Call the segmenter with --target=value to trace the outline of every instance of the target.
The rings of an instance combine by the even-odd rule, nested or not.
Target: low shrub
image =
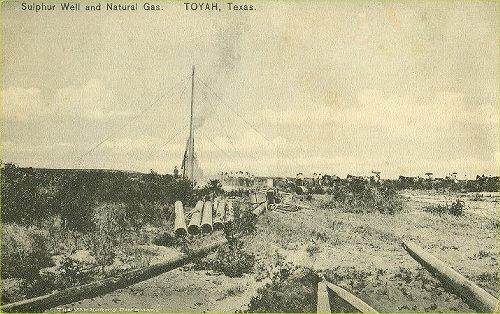
[[[458,199],[450,204],[441,205],[441,204],[425,206],[423,209],[424,211],[439,215],[444,214],[449,214],[457,216],[459,216],[463,215],[463,213],[465,206],[463,201],[459,199]]]
[[[2,251],[1,270],[2,278],[21,278],[31,280],[37,276],[40,269],[53,265],[49,250],[46,245],[48,243],[47,234],[35,227],[26,227],[13,224],[5,224],[2,229],[3,234],[1,244]]]
[[[185,241],[186,240],[182,239],[176,237],[172,234],[168,232],[164,232],[159,234],[153,239],[152,243],[155,245],[168,247],[172,247],[182,245]]]
[[[123,204],[104,204],[94,208],[92,212],[93,232],[90,233],[89,248],[92,254],[96,259],[99,265],[104,266],[110,265],[112,263],[115,256],[115,248],[119,246],[121,243],[125,243],[131,226],[131,221],[127,214],[127,207]]]
[[[34,281],[35,294],[43,291],[47,294],[53,290],[59,290],[88,283],[98,278],[100,271],[96,263],[96,260],[88,251],[80,250],[71,255],[64,256],[57,266],[40,270],[40,277]]]
[[[27,298],[29,288],[28,284],[26,280],[20,279],[2,279],[2,283],[1,288],[2,289],[1,298],[2,304],[10,303],[20,301]]]
[[[303,312],[316,312],[316,298],[317,276],[310,268],[301,268],[289,269],[287,274],[274,277],[272,282],[267,284],[262,288],[258,289],[257,294],[250,300],[249,307],[249,312],[259,312],[263,313],[278,312],[292,312],[296,313]]]
[[[202,269],[208,269],[225,274],[226,276],[233,277],[241,277],[243,274],[252,272],[255,262],[255,257],[251,254],[247,253],[242,250],[240,242],[236,240],[229,243],[230,244],[220,247],[215,253],[194,262],[193,269],[201,270]]]
[[[256,223],[257,223],[258,217],[251,212],[248,207],[246,210],[242,210],[240,205],[238,215],[240,216],[232,223],[227,225],[227,229],[233,229],[231,230],[226,230],[226,234],[232,233],[231,234],[240,236],[254,232]]]
[[[449,212],[453,215],[457,216],[461,216],[463,214],[464,206],[465,208],[464,202],[459,199],[456,200],[456,201],[451,204]]]
[[[327,193],[331,195],[331,200],[325,203],[324,206],[330,208],[335,208],[342,211],[356,213],[361,213],[378,212],[386,214],[394,214],[401,211],[403,207],[403,203],[401,197],[393,187],[389,185],[372,184],[364,181],[356,181],[354,182],[348,182],[342,185],[336,185],[335,187],[328,189]]]

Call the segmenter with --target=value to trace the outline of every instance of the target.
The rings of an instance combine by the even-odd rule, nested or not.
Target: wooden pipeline
[[[478,311],[489,312],[494,312],[498,310],[499,302],[496,298],[457,272],[413,242],[407,241],[403,241],[402,244],[403,248],[417,261],[453,290],[451,291],[461,297],[465,302]]]
[[[366,313],[377,313],[377,311],[356,296],[352,294],[346,290],[340,287],[329,282],[326,282],[327,287],[331,290],[334,298],[339,298],[350,307],[349,312],[357,312],[355,311]],[[339,310],[334,307],[332,312],[336,312]]]
[[[324,280],[320,280],[319,282],[318,280],[317,295],[317,313],[331,313],[330,303],[329,296],[326,283]]]
[[[191,262],[195,258],[203,256],[222,245],[226,244],[228,240],[224,239],[211,244],[207,245],[195,250],[188,254],[183,254],[177,257],[169,259],[161,263],[130,271],[119,276],[108,278],[88,284],[67,289],[51,294],[4,305],[0,308],[2,312],[40,312],[51,308],[85,299],[91,298],[111,292],[151,278],[157,276]]]
[[[260,215],[266,210],[267,206],[267,202],[264,202],[254,208],[252,212],[253,214],[258,216]]]

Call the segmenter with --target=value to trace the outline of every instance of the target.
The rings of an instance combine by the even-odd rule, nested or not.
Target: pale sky
[[[350,2],[326,1],[274,2],[254,1],[254,12],[230,12],[221,1],[222,12],[185,11],[182,2],[159,2],[164,9],[159,12],[144,12],[139,1],[139,12],[63,12],[59,10],[34,13],[21,10],[20,2],[3,2],[2,13],[3,42],[3,101],[2,160],[25,166],[57,168],[105,168],[170,173],[175,165],[180,166],[188,131],[192,65],[196,65],[195,96],[196,128],[195,147],[204,173],[237,170],[250,171],[258,175],[287,175],[321,173],[367,175],[377,169],[385,179],[402,175],[423,176],[426,171],[439,176],[458,171],[460,177],[499,173],[498,40],[498,3],[473,1],[360,1]]]

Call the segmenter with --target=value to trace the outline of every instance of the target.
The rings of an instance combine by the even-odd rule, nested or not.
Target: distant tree
[[[2,215],[3,222],[14,222],[24,224],[30,224],[38,222],[52,215],[54,210],[54,203],[50,194],[44,192],[41,178],[30,168],[20,168],[10,162],[1,167],[2,187],[1,195]]]

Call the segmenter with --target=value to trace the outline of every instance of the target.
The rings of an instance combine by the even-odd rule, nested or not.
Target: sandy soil
[[[440,283],[435,279],[403,250],[397,237],[411,239],[464,275],[495,295],[498,295],[498,249],[496,245],[498,224],[492,219],[466,213],[462,218],[446,215],[441,216],[423,212],[421,203],[410,199],[405,202],[404,211],[393,216],[380,214],[353,214],[319,208],[322,198],[318,197],[314,209],[291,213],[269,212],[259,222],[259,230],[248,245],[261,252],[266,251],[265,255],[271,254],[271,250],[277,250],[293,263],[303,265],[324,273],[329,280],[356,294],[379,311],[473,311],[463,301],[445,290]]]
[[[186,271],[180,268],[151,279],[100,297],[93,298],[54,308],[48,311],[103,311],[107,312],[128,311],[137,311],[146,312],[150,311],[171,312],[206,312],[210,311],[223,312],[232,312],[244,310],[248,302],[256,290],[255,281],[252,276],[245,276],[241,278],[231,278],[206,271]]]
[[[443,193],[435,191],[427,191],[425,192],[408,190],[402,192],[401,195],[417,202],[422,203],[422,205],[450,204],[458,198],[464,202],[466,212],[488,218],[500,220],[500,216],[498,210],[500,199],[500,192],[470,192],[468,193],[452,192]]]
[[[264,269],[276,262],[276,256],[283,256],[288,262],[313,269],[324,274],[328,280],[352,292],[379,311],[433,311],[474,311],[466,304],[453,294],[445,290],[440,282],[434,278],[402,249],[398,237],[410,239],[494,295],[498,295],[499,290],[498,275],[498,222],[493,215],[481,215],[467,211],[463,216],[437,215],[421,211],[426,204],[422,199],[434,196],[412,191],[413,195],[407,195],[403,211],[394,215],[345,213],[323,207],[324,197],[317,195],[310,204],[312,209],[303,209],[297,212],[284,213],[276,211],[267,212],[259,218],[255,232],[244,239],[244,249],[257,257],[256,274],[234,279],[208,271],[190,271],[178,269],[149,280],[101,297],[82,301],[51,310],[74,309],[80,310],[96,308],[105,309],[128,309],[170,311],[211,311],[232,312],[246,309],[250,299],[266,281],[258,281],[265,273]]]

